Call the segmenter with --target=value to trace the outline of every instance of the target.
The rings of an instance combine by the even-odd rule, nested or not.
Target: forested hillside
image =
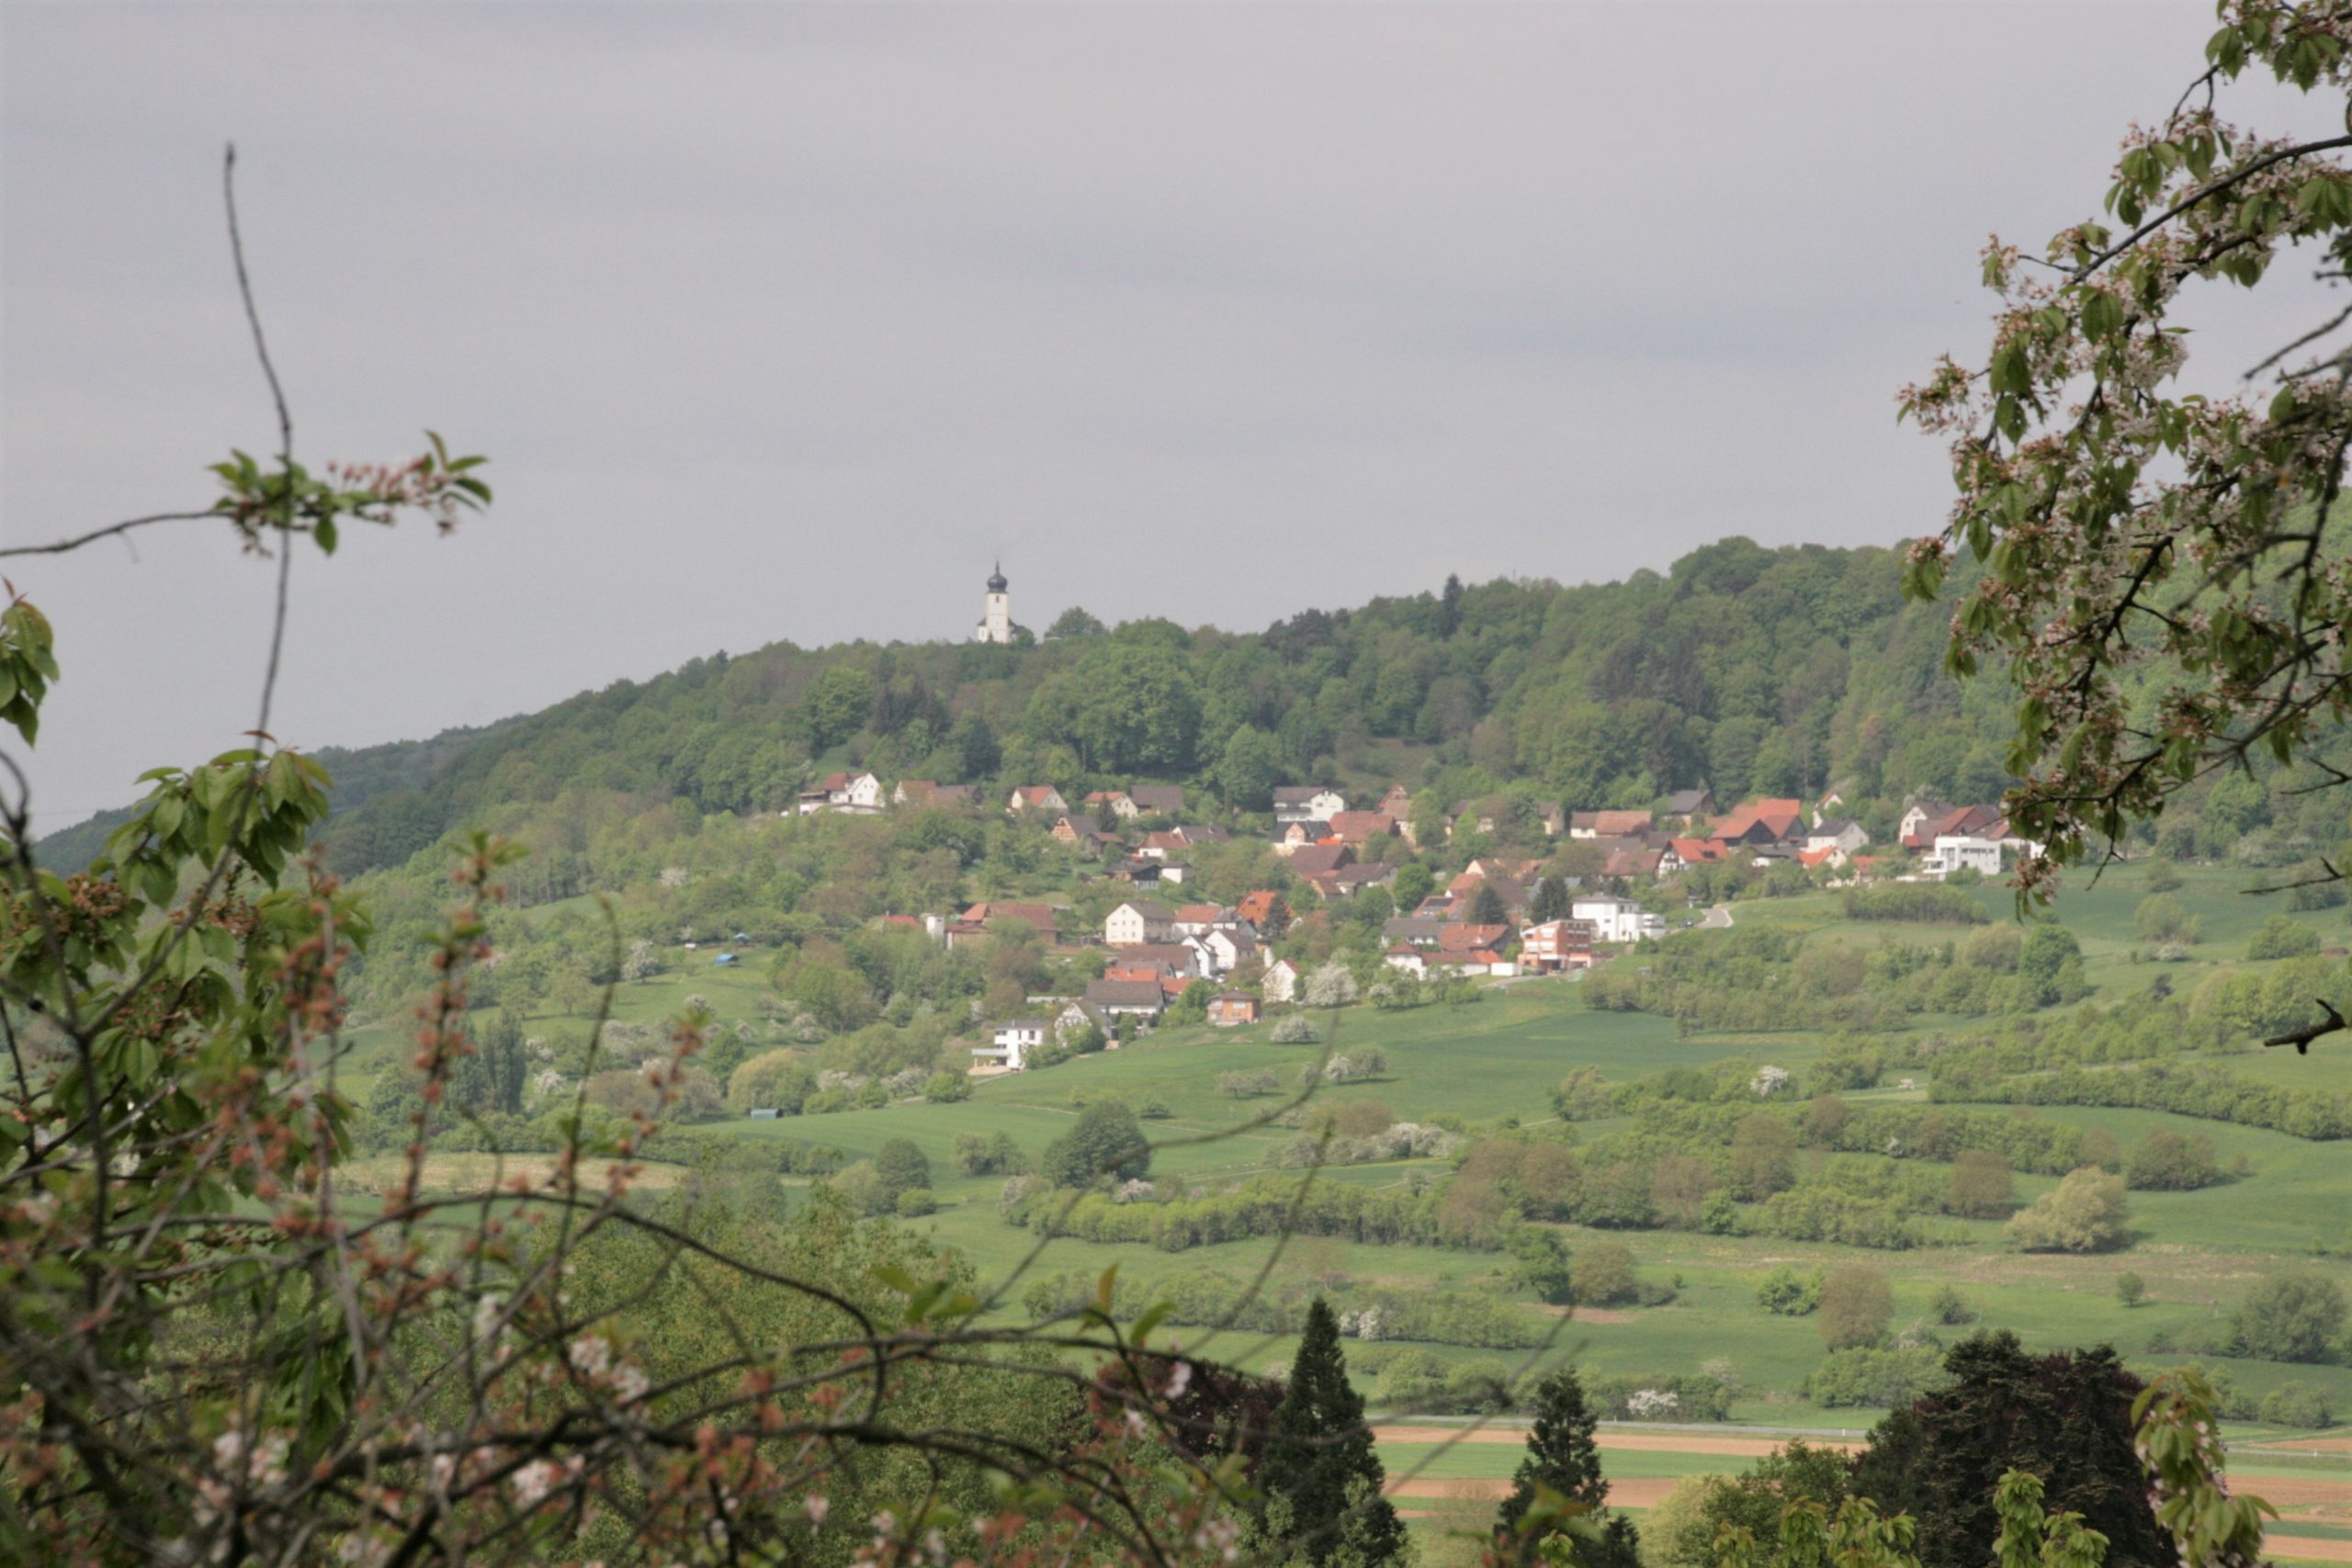
[[[855,763],[891,778],[1074,786],[1141,777],[1200,784],[1237,806],[1261,807],[1270,787],[1286,781],[1444,783],[1454,800],[1520,784],[1544,801],[1590,807],[1645,805],[1664,791],[1706,782],[1726,801],[1750,793],[1815,795],[1834,780],[1854,797],[1921,790],[1951,799],[1994,798],[2006,783],[1999,758],[2006,716],[1939,673],[1946,612],[1902,601],[1896,550],[1765,547],[1734,537],[1622,582],[1579,586],[1507,581],[1300,615],[1253,635],[1137,620],[1109,630],[1072,609],[1034,645],[847,645],[812,650],[780,643],[743,656],[715,655],[641,683],[626,682],[484,729],[324,756],[335,783],[332,863],[345,874],[399,863],[492,807],[526,803],[542,825],[597,814],[593,799],[684,800],[703,814],[776,810],[822,766]],[[52,859],[84,860],[102,837],[83,827],[51,840]]]

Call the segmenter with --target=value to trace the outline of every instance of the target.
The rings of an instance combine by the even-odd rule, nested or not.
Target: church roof
[[[1002,592],[1007,591],[1009,584],[1002,573],[1000,561],[987,581],[987,588],[991,592]]]

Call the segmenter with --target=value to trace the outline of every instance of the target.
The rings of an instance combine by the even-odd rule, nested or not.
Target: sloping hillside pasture
[[[1498,1296],[1558,1333],[1542,1352],[1428,1345],[1446,1363],[1510,1371],[1566,1358],[1611,1376],[1682,1374],[1726,1359],[1743,1382],[1734,1416],[1781,1425],[1867,1426],[1872,1411],[1815,1409],[1796,1392],[1825,1352],[1815,1318],[1773,1316],[1755,1304],[1755,1285],[1774,1266],[1875,1268],[1893,1283],[1895,1329],[1917,1325],[1946,1342],[1975,1327],[1930,1322],[1930,1299],[1947,1284],[1962,1292],[1981,1325],[2014,1328],[2032,1347],[2111,1341],[2146,1368],[2188,1359],[2146,1348],[2208,1337],[2252,1283],[2282,1262],[2309,1262],[2341,1279],[2351,1273],[2333,1251],[2352,1246],[2352,1143],[2330,1144],[2159,1111],[2053,1107],[2017,1112],[2105,1129],[2126,1146],[2157,1127],[2209,1137],[2223,1168],[2243,1157],[2247,1174],[2199,1192],[2131,1194],[2131,1249],[2093,1258],[2019,1255],[1999,1224],[1929,1217],[1926,1226],[1946,1244],[1904,1252],[1668,1231],[1604,1233],[1631,1247],[1644,1279],[1674,1285],[1672,1303],[1562,1322],[1513,1280],[1503,1254],[1301,1237],[1281,1248],[1272,1279],[1357,1288],[1464,1289]],[[1033,1156],[1071,1124],[1084,1101],[1104,1095],[1167,1111],[1143,1124],[1159,1144],[1154,1176],[1217,1182],[1281,1168],[1286,1179],[1380,1185],[1446,1177],[1448,1160],[1405,1161],[1306,1173],[1281,1166],[1295,1129],[1241,1125],[1282,1108],[1282,1097],[1229,1100],[1216,1090],[1218,1074],[1271,1067],[1286,1089],[1324,1052],[1379,1048],[1387,1063],[1381,1077],[1320,1089],[1323,1102],[1376,1101],[1402,1120],[1457,1119],[1471,1127],[1551,1122],[1550,1091],[1570,1068],[1591,1064],[1613,1082],[1739,1057],[1802,1073],[1831,1043],[1806,1031],[1681,1037],[1670,1019],[1584,1009],[1575,982],[1550,979],[1492,987],[1476,1005],[1316,1014],[1327,1043],[1274,1045],[1267,1024],[1237,1030],[1164,1029],[1122,1048],[1040,1071],[977,1082],[969,1100],[706,1126],[745,1141],[814,1141],[864,1159],[892,1137],[910,1139],[930,1159],[938,1213],[914,1222],[994,1280],[1029,1263],[998,1310],[1018,1314],[1023,1292],[1041,1274],[1108,1269],[1146,1289],[1206,1269],[1252,1277],[1278,1249],[1262,1237],[1174,1252],[1063,1239],[1046,1245],[997,1216],[1002,1178],[956,1176],[952,1149],[959,1134],[1004,1132]],[[2245,965],[2245,942],[2282,901],[2238,897],[2255,874],[2184,866],[2178,895],[2201,921],[2200,939],[2185,964],[2140,963],[2133,920],[2146,871],[2134,864],[2068,888],[2059,913],[2081,942],[2098,1002],[2142,988],[2161,973],[2185,996],[2211,972]],[[752,949],[725,966],[709,951],[668,950],[659,976],[615,988],[613,1015],[629,1022],[661,1020],[697,994],[726,1021],[761,1019],[771,954]],[[1964,940],[1973,927],[1849,922],[1836,894],[1740,903],[1736,919],[1806,931],[1809,942]],[[2281,1085],[2352,1089],[2352,1038],[2335,1037],[2307,1056],[2259,1052],[2222,1058],[2226,1070]],[[2258,1394],[2292,1381],[2326,1389],[2339,1411],[2352,1413],[2352,1368],[2228,1361],[2237,1384]],[[1283,1336],[1226,1334],[1207,1342],[1198,1326],[1170,1329],[1182,1340],[1256,1368],[1285,1362],[1293,1347]],[[1924,1074],[1889,1074],[1886,1085],[1848,1095],[1855,1104],[1925,1099]],[[2333,945],[2352,934],[2341,909],[2298,914]],[[2007,889],[1987,885],[1972,891],[1995,921],[2014,916]],[[2146,1280],[2147,1301],[2124,1309],[2113,1283],[2126,1269]],[[1995,1021],[1927,1017],[1911,1028],[1966,1034]],[[2015,1180],[2020,1205],[2055,1183],[2022,1173]],[[1577,1129],[1584,1143],[1626,1123],[1604,1120]],[[1572,1249],[1605,1235],[1561,1226]],[[584,1020],[536,1017],[533,1032]],[[402,1032],[379,1025],[386,1053]]]

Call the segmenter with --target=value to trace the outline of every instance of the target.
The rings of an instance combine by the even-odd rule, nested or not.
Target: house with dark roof
[[[1185,792],[1182,786],[1160,784],[1135,784],[1126,793],[1141,814],[1177,817],[1184,813],[1186,803]]]
[[[1082,999],[1089,1009],[1113,1020],[1131,1016],[1146,1021],[1156,1021],[1165,1010],[1166,998],[1162,987],[1156,981],[1100,979],[1089,983]]]
[[[1354,851],[1343,844],[1317,843],[1300,847],[1288,857],[1292,872],[1302,878],[1309,878],[1333,872],[1355,863]]]
[[[1310,820],[1328,821],[1334,814],[1347,809],[1347,800],[1340,792],[1325,785],[1279,786],[1272,792],[1276,822],[1284,823]]]
[[[1383,935],[1392,943],[1401,942],[1414,947],[1435,948],[1447,923],[1444,919],[1417,916],[1397,916],[1384,921]]]
[[[1174,934],[1174,911],[1164,904],[1149,899],[1134,899],[1123,903],[1109,913],[1104,921],[1104,941],[1107,945],[1117,947],[1168,942]]]
[[[1066,814],[1057,818],[1049,835],[1067,846],[1099,852],[1120,842],[1116,837],[1100,828],[1091,818]]]
[[[1671,818],[1711,818],[1717,813],[1718,807],[1711,790],[1702,787],[1671,792],[1666,798],[1659,815]]]

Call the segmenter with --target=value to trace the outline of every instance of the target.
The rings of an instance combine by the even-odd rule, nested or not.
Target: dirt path
[[[1795,1438],[1724,1437],[1667,1433],[1634,1433],[1602,1430],[1594,1436],[1598,1448],[1628,1451],[1676,1452],[1755,1459],[1770,1454]],[[1383,1425],[1374,1427],[1375,1442],[1405,1444],[1523,1444],[1527,1438],[1524,1429],[1487,1427],[1471,1431],[1439,1426]],[[1823,1439],[1811,1445],[1848,1452],[1863,1446],[1850,1439]]]
[[[1508,1479],[1442,1479],[1420,1477],[1391,1483],[1386,1489],[1387,1495],[1408,1498],[1499,1499],[1510,1494],[1513,1483]],[[1612,1506],[1631,1509],[1645,1509],[1655,1506],[1677,1483],[1674,1478],[1635,1478],[1611,1481],[1609,1501]]]
[[[2266,1538],[2266,1547],[2269,1552],[2282,1557],[2319,1562],[2352,1563],[2352,1540],[2309,1537],[2298,1537],[2273,1530]]]

